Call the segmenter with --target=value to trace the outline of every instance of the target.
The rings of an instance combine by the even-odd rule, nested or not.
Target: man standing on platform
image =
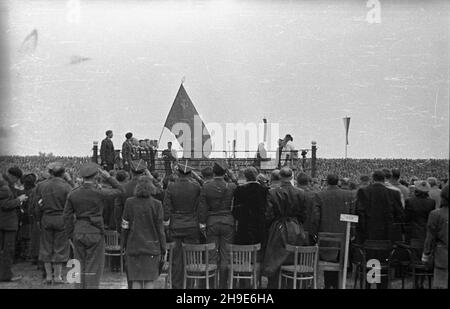
[[[132,160],[134,150],[132,142],[133,134],[129,132],[125,134],[126,140],[122,145],[122,153],[123,165],[123,169],[127,171],[130,171]]]
[[[196,182],[190,180],[191,168],[178,165],[178,170],[179,178],[173,183],[169,185],[164,198],[164,225],[169,228],[170,238],[176,243],[173,252],[173,261],[172,265],[173,281],[173,288],[178,289],[182,288],[184,270],[181,243],[198,244],[199,240],[198,208],[201,189],[200,185]]]
[[[115,155],[115,151],[114,146],[112,141],[113,133],[111,130],[107,130],[106,133],[106,138],[102,141],[100,150],[101,164],[106,171],[110,171],[110,170],[114,169]]]
[[[80,283],[76,284],[77,288],[86,289],[98,289],[104,266],[104,252],[105,244],[104,233],[103,210],[105,200],[117,197],[122,193],[119,183],[106,171],[99,169],[99,165],[92,163],[88,163],[80,168],[80,176],[83,177],[83,184],[79,187],[70,192],[65,205],[63,217],[67,236],[73,240],[74,248],[74,258],[79,261],[81,266]],[[99,188],[96,177],[98,173],[112,186],[112,189]]]

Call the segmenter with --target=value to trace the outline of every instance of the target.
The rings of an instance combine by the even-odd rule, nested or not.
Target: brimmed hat
[[[64,165],[60,162],[53,162],[49,164],[48,163],[47,170],[51,171],[56,172],[63,170],[64,170]]]
[[[424,180],[414,181],[415,190],[417,190],[423,192],[429,192],[431,188],[431,187],[427,181]]]
[[[98,170],[100,166],[98,164],[91,162],[83,165],[80,169],[80,176],[84,178],[88,178],[97,174]]]

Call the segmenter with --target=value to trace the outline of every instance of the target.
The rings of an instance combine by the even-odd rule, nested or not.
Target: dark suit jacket
[[[114,164],[115,158],[115,152],[114,148],[113,143],[110,138],[106,138],[102,141],[100,151],[101,163],[104,164]]]
[[[405,204],[405,221],[408,225],[409,239],[419,239],[424,240],[426,235],[426,227],[428,219],[429,213],[435,209],[435,201],[430,198],[422,198],[414,196],[414,197],[406,199]]]
[[[169,185],[165,195],[163,204],[164,206],[164,220],[166,221],[170,219],[170,226],[171,230],[177,230],[189,228],[198,228],[198,208],[201,189],[199,184],[189,180],[188,178],[179,178],[173,183]]]
[[[303,225],[306,220],[306,196],[303,190],[295,187],[289,182],[282,181],[280,187],[271,189],[269,190],[268,199],[268,204],[267,217],[270,221],[279,219],[285,217],[296,218],[299,223]]]
[[[223,177],[215,177],[212,181],[206,182],[203,186],[200,196],[199,215],[199,221],[203,224],[212,225],[216,223],[222,223],[232,225],[234,225],[234,219],[231,212],[234,191],[237,186],[233,183],[227,183]]]
[[[395,223],[399,223],[404,221],[404,213],[401,202],[400,192],[388,188],[382,183],[375,183],[358,190],[357,198],[356,213],[359,217],[359,221],[357,227],[358,240],[362,242],[365,240],[394,240],[393,225]]]
[[[353,193],[348,190],[343,190],[336,186],[328,186],[328,188],[318,193],[318,197],[320,201],[319,218],[320,216],[319,232],[338,233],[346,233],[346,223],[340,221],[340,214],[350,214],[350,207],[353,200]]]

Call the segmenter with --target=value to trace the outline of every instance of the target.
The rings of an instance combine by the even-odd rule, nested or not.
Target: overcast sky
[[[90,155],[93,141],[103,139],[105,130],[113,129],[115,148],[120,148],[126,132],[131,131],[139,138],[157,139],[178,89],[182,76],[186,76],[185,88],[206,123],[260,123],[263,117],[280,124],[280,135],[292,134],[297,148],[308,148],[312,140],[317,141],[320,157],[343,157],[345,137],[342,116],[351,116],[348,157],[449,158],[449,6],[447,1],[381,1],[380,23],[369,23],[366,18],[370,9],[363,0],[343,1],[231,1],[15,1],[3,1],[2,48],[8,51],[9,62],[5,68],[10,78],[2,77],[1,84],[3,91],[0,131],[1,154],[36,154],[40,151],[64,155]],[[37,29],[38,37],[36,48],[21,45],[33,29]]]

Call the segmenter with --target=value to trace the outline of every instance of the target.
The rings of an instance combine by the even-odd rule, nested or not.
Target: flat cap
[[[47,170],[55,172],[57,172],[64,169],[64,165],[60,162],[53,162],[49,164],[48,163]]]
[[[226,171],[228,167],[225,161],[223,160],[217,160],[214,162],[213,169],[216,170],[222,170],[224,172]]]
[[[81,177],[86,178],[93,176],[97,173],[100,166],[98,164],[91,162],[84,164],[80,169],[80,173],[79,173]]]

